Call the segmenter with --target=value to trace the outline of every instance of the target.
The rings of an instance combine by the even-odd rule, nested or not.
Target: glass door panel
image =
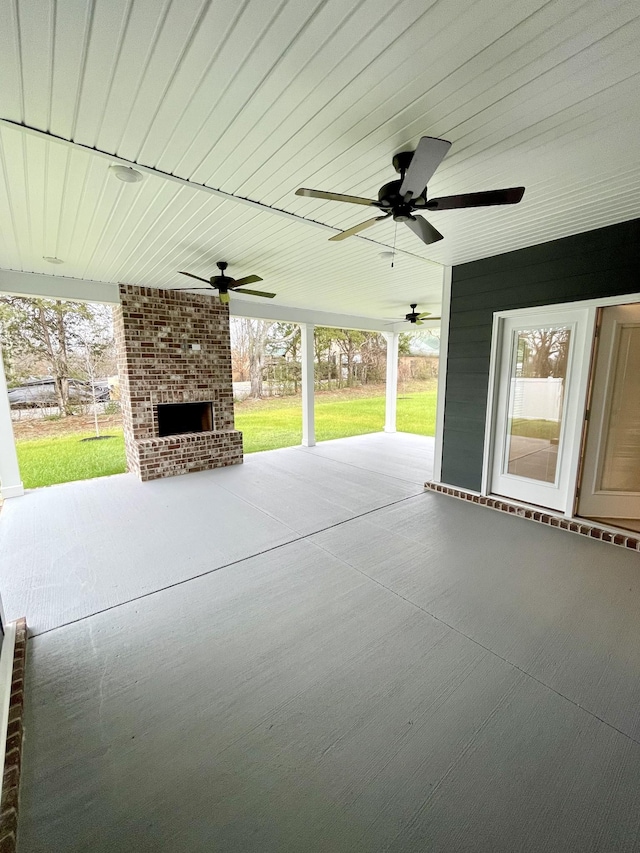
[[[508,445],[506,473],[550,483],[556,483],[558,454],[564,410],[565,388],[571,337],[571,326],[551,326],[513,332],[513,353],[507,436]]]
[[[511,317],[502,321],[502,341],[497,374],[497,402],[492,444],[493,452],[490,492],[555,509],[564,509],[567,498],[569,465],[564,455],[572,450],[567,443],[567,434],[571,436],[577,417],[577,394],[573,390],[575,372],[580,365],[586,338],[587,313],[585,309],[550,311],[537,314],[523,313],[522,317]]]

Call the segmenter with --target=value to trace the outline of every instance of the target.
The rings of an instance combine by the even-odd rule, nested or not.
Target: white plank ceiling
[[[210,276],[216,260],[228,260],[232,276],[258,273],[282,305],[386,318],[403,316],[412,300],[424,308],[438,309],[443,264],[458,264],[640,216],[640,101],[640,6],[633,2],[566,0],[353,0],[55,0],[0,0],[0,117],[296,215],[297,221],[148,174],[140,185],[123,185],[108,170],[108,159],[4,124],[0,130],[0,268],[169,287],[183,284],[178,268]],[[344,229],[370,216],[366,208],[295,197],[299,185],[374,197],[380,185],[395,178],[390,159],[396,151],[412,149],[424,134],[448,138],[454,145],[428,187],[431,196],[525,184],[527,192],[520,206],[434,213],[430,218],[446,239],[427,248],[403,225],[382,222],[361,236],[337,244],[309,220]],[[394,268],[379,253],[394,246],[399,248]],[[65,262],[53,268],[42,256],[56,256]]]

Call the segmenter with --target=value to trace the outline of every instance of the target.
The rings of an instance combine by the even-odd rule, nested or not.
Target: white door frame
[[[550,313],[576,309],[587,309],[587,326],[586,341],[581,353],[577,352],[573,356],[579,361],[576,365],[575,385],[578,415],[573,423],[566,424],[564,453],[569,455],[569,473],[565,505],[562,511],[565,517],[573,517],[582,448],[583,431],[589,385],[595,329],[598,308],[640,301],[640,292],[619,296],[546,305],[542,305],[494,313],[493,322],[486,420],[485,425],[481,495],[486,496],[490,494],[493,459],[493,438],[496,425],[498,386],[498,376],[502,346],[502,331],[505,319],[522,318],[525,322],[527,317],[544,312]]]
[[[576,511],[582,518],[609,518],[628,519],[640,517],[640,490],[626,491],[619,488],[604,489],[602,485],[604,455],[611,419],[611,411],[619,350],[620,330],[628,324],[639,328],[640,303],[630,303],[620,306],[607,306],[608,313],[603,314],[599,328],[597,357],[594,363],[590,399],[588,404],[590,415],[585,437],[580,482],[580,493]]]

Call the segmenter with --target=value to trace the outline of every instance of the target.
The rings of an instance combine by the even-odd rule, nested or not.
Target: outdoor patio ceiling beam
[[[2,350],[0,346],[0,495],[4,498],[16,497],[24,494],[24,488],[21,479],[11,419],[11,415]]]
[[[301,444],[306,447],[312,447],[316,445],[315,434],[314,403],[314,384],[315,380],[314,369],[314,333],[315,329],[314,324],[300,323],[301,333],[302,365],[302,440]]]
[[[231,316],[270,320],[279,322],[300,323],[310,323],[316,326],[352,329],[363,331],[389,331],[389,325],[387,320],[356,315],[344,314],[288,306],[264,300],[252,302],[231,296],[230,303],[230,312]],[[404,324],[398,324],[399,328]]]
[[[385,419],[384,432],[391,433],[396,433],[397,392],[398,372],[399,332],[386,332],[384,335],[387,341],[386,378]]]
[[[0,269],[0,295],[4,294],[34,298],[63,299],[75,301],[95,302],[109,304],[120,304],[118,284],[113,283],[60,276]]]
[[[55,275],[0,269],[0,296],[4,294],[37,298],[62,299],[109,304],[120,304],[118,283],[75,278]],[[232,316],[296,323],[311,323],[316,326],[354,329],[364,331],[388,331],[390,327],[387,320],[357,315],[336,313],[288,306],[261,300],[251,301],[232,296],[230,302],[230,312]],[[392,329],[402,330],[407,323],[399,322]],[[439,320],[433,324],[439,326]]]

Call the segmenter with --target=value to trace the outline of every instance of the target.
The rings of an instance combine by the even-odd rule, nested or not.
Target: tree
[[[399,333],[399,339],[398,352],[399,356],[409,356],[411,352],[412,335],[408,333]]]
[[[94,424],[96,437],[100,437],[96,392],[96,381],[100,372],[104,369],[105,361],[114,356],[115,343],[112,332],[112,327],[109,321],[113,316],[100,312],[96,312],[93,317],[93,322],[82,325],[77,331],[78,354],[83,363],[81,368],[85,374],[90,384],[93,403]]]
[[[334,332],[334,338],[342,354],[346,360],[347,376],[347,387],[353,387],[355,376],[355,371],[356,355],[360,354],[360,349],[365,339],[365,333],[357,330],[336,329]]]
[[[360,347],[360,354],[362,366],[362,374],[361,378],[363,383],[372,382],[379,382],[383,380],[385,375],[387,351],[385,338],[381,333],[373,332],[365,332],[363,340]]]
[[[332,329],[333,338],[343,357],[343,364],[346,359],[346,372],[347,386],[352,387],[356,379],[357,365],[360,364],[360,379],[365,384],[370,381],[380,381],[384,375],[386,359],[386,342],[384,336],[377,332],[367,332],[350,329]]]
[[[331,390],[331,380],[334,376],[339,379],[339,373],[336,373],[335,364],[335,357],[333,351],[333,347],[336,335],[336,330],[331,328],[323,327],[316,327],[314,334],[314,352],[316,367],[316,376],[318,380],[326,380],[328,390]]]
[[[284,346],[286,351],[288,347],[295,347],[295,340],[299,338],[300,333],[299,326],[292,324],[286,324],[248,318],[234,318],[232,325],[232,362],[236,351],[236,363],[240,362],[240,353],[242,353],[242,359],[246,364],[250,385],[250,395],[256,399],[263,396],[263,374],[265,363],[265,356],[276,349]]]
[[[22,297],[5,296],[0,299],[0,333],[3,345],[8,354],[8,362],[13,365],[13,380],[25,379],[39,371],[46,370],[53,379],[57,402],[61,413],[72,414],[72,409],[69,398],[69,378],[81,372],[87,340],[91,340],[94,351],[99,339],[103,342],[105,350],[107,340],[112,337],[109,309],[104,306],[93,306],[81,303],[58,300],[34,299]],[[20,362],[22,375],[16,375],[15,367]]]
[[[266,351],[271,357],[280,361],[279,365],[274,365],[274,376],[271,381],[277,376],[282,394],[287,392],[283,389],[293,386],[293,392],[297,394],[301,377],[298,359],[302,339],[300,325],[292,323],[276,322],[272,325],[266,345]]]
[[[552,377],[564,377],[566,372],[566,364],[568,352],[569,330],[564,328],[555,328],[549,327],[520,332],[518,346],[518,366],[522,376],[543,378]]]
[[[241,320],[236,318],[231,318],[230,323],[230,339],[233,382],[243,382],[248,380],[249,374],[248,345],[246,330]]]
[[[249,377],[251,385],[250,393],[253,398],[261,398],[263,394],[263,373],[265,348],[270,328],[272,324],[268,321],[243,318],[242,322],[245,326],[247,334],[247,350],[249,366]]]
[[[266,350],[269,355],[281,355],[297,361],[301,340],[301,330],[299,325],[294,323],[274,322],[269,332],[266,344]]]

